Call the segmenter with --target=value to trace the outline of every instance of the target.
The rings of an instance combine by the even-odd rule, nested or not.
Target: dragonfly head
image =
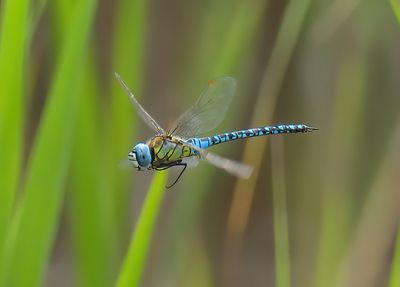
[[[140,143],[135,146],[131,152],[129,152],[128,156],[128,160],[132,163],[135,168],[138,168],[138,170],[142,170],[146,169],[150,166],[152,159],[150,150],[149,146],[143,143]]]

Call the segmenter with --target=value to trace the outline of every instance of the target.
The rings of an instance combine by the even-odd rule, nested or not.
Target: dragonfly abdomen
[[[215,145],[226,142],[253,137],[279,134],[286,133],[303,133],[310,132],[318,129],[302,124],[288,124],[286,125],[266,126],[262,127],[243,130],[224,133],[218,135],[201,138],[196,138],[189,140],[195,145],[204,149],[209,147]]]

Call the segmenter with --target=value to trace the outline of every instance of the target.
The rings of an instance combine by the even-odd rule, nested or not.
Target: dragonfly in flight
[[[243,178],[249,178],[253,169],[251,166],[222,157],[208,151],[210,147],[219,144],[246,138],[287,133],[306,133],[318,129],[302,124],[284,124],[272,126],[263,126],[255,128],[234,131],[211,136],[202,136],[206,133],[216,128],[223,120],[234,95],[236,87],[236,80],[231,77],[223,77],[208,81],[208,85],[195,103],[179,117],[170,130],[166,131],[155,121],[139,103],[119,74],[115,73],[116,78],[130,98],[140,117],[156,134],[145,143],[137,143],[128,154],[128,161],[138,170],[165,170],[177,166],[183,167],[181,172],[173,183],[166,188],[170,188],[175,185],[187,167],[193,167],[197,165],[199,159],[203,159],[215,166],[222,169],[235,176]]]

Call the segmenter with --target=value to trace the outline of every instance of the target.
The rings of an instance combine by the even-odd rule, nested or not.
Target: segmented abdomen
[[[302,124],[287,124],[289,125],[284,125],[268,126],[256,128],[237,131],[230,132],[208,137],[200,138],[194,138],[189,140],[191,143],[204,149],[214,145],[235,140],[240,139],[251,137],[270,135],[285,133],[303,133],[310,132],[318,129]]]

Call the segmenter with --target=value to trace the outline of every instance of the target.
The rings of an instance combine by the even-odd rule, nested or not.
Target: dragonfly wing
[[[191,157],[186,157],[182,159],[182,163],[186,163],[188,168],[193,168],[197,166],[199,161],[197,157],[195,156],[189,156]]]
[[[235,161],[222,157],[193,145],[186,142],[182,142],[182,144],[187,146],[199,152],[200,156],[216,167],[220,168],[235,176],[246,179],[250,177],[253,169],[251,166]]]
[[[196,103],[178,118],[173,127],[172,134],[183,138],[188,138],[206,133],[217,127],[223,120],[231,102],[236,88],[236,80],[230,77],[222,77],[217,79],[208,81],[208,86],[200,96]]]
[[[165,132],[161,126],[152,118],[140,104],[137,100],[134,95],[129,89],[125,82],[122,79],[118,73],[115,73],[115,76],[118,81],[130,98],[139,115],[146,124],[155,131],[159,134],[165,134]]]

